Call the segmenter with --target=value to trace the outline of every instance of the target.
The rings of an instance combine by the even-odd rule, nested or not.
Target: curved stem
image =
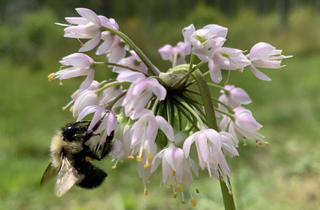
[[[200,70],[195,70],[192,75],[195,79],[196,81],[201,94],[205,110],[207,122],[208,127],[217,130],[215,131],[219,131],[216,119],[215,112],[212,100],[211,101],[211,96],[209,88],[207,83],[205,79]],[[220,182],[221,188],[224,204],[226,210],[236,210],[232,194],[230,195],[225,185]]]
[[[147,67],[149,69],[150,69],[153,74],[157,76],[160,74],[160,71],[148,58],[141,50],[141,49],[137,47],[131,39],[126,35],[123,32],[119,31],[106,27],[102,27],[102,31],[103,30],[109,31],[118,36],[126,43],[130,46],[132,50],[134,50],[137,55],[139,56],[142,61]]]
[[[108,65],[115,66],[130,70],[136,72],[138,72],[143,74],[147,77],[148,77],[150,76],[146,73],[144,73],[136,69],[132,68],[128,66],[126,66],[119,64],[115,63],[103,62],[94,62],[93,65]]]

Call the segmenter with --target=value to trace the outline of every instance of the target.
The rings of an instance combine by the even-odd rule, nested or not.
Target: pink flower
[[[232,48],[223,47],[214,51],[213,52],[212,59],[209,60],[209,63],[210,75],[213,82],[218,83],[222,80],[221,69],[230,70],[237,70],[242,72],[244,67],[250,65],[250,62],[244,54],[242,53],[243,51],[238,49]]]
[[[252,101],[249,96],[242,88],[238,88],[233,85],[225,85],[224,88],[224,90],[221,90],[221,93],[224,93],[219,97],[219,101],[220,101],[229,106],[232,108],[235,108],[243,104],[250,104]],[[223,106],[220,104],[218,104],[218,109],[222,110],[223,111],[227,111],[227,109]]]
[[[150,167],[154,157],[157,153],[157,145],[155,144],[152,150],[142,156],[141,159],[138,159],[138,166],[137,164],[139,178],[141,178],[144,185],[144,192],[146,196],[148,193],[146,185],[148,183],[151,181],[155,173],[155,171],[152,171]],[[145,152],[146,151],[147,151],[149,145],[147,140],[144,145]]]
[[[158,129],[162,130],[162,131],[167,137],[170,141],[174,141],[174,134],[172,126],[162,117],[160,116],[154,116],[153,113],[149,113],[140,117],[137,122],[133,125],[131,129],[132,131],[131,148],[132,148],[137,145],[140,145],[139,154],[137,155],[141,158],[144,150],[146,154],[152,151],[155,143],[156,137],[158,133]],[[147,148],[145,144],[146,140],[148,142],[148,146]]]
[[[233,134],[233,135],[236,139],[236,133],[238,133],[243,137],[250,139],[261,141],[264,141],[261,139],[265,137],[258,133],[258,130],[263,126],[257,122],[253,117],[251,111],[242,107],[238,107],[232,110],[235,112],[235,121],[232,121],[229,117],[225,116],[223,118],[220,124],[220,126],[221,130],[226,131],[228,127],[228,129],[229,133]]]
[[[182,182],[186,185],[190,194],[191,198],[193,198],[190,188],[191,184],[193,184],[193,180],[192,171],[197,176],[199,175],[198,171],[198,167],[195,161],[188,157],[185,157],[183,150],[180,148],[174,146],[172,147],[166,148],[161,151],[153,157],[151,172],[155,171],[162,162],[162,183],[166,183],[167,179],[170,179],[172,189],[175,197],[177,193],[176,190],[180,191],[182,194],[183,203],[184,201]]]
[[[271,81],[271,79],[263,73],[256,68],[257,67],[275,69],[280,69],[281,67],[281,63],[282,59],[293,57],[291,56],[287,56],[281,55],[282,51],[283,50],[278,50],[270,44],[262,42],[259,42],[252,47],[249,54],[249,59],[250,57],[251,63],[250,68],[253,74],[258,78],[262,80],[269,81]]]
[[[147,68],[143,62],[141,60],[136,54],[134,51],[130,51],[131,55],[131,56],[128,57],[121,60],[120,60],[118,64],[132,68],[138,71],[134,71],[120,67],[116,66],[113,68],[113,72],[115,72],[119,74],[117,78],[117,81],[122,82],[133,82],[139,78],[146,78],[145,74],[147,74]]]
[[[132,119],[136,119],[144,114],[145,114],[150,111],[144,108],[153,96],[153,93],[160,100],[164,100],[166,96],[166,90],[156,79],[152,78],[150,80],[142,78],[139,78],[131,84],[131,85],[122,104],[123,107],[124,105],[126,116],[130,116]]]
[[[103,90],[102,94],[100,94],[99,99],[100,97],[99,105],[104,106],[109,103],[116,99],[116,98],[124,92],[122,88],[122,86],[113,86]],[[117,108],[121,105],[123,101],[123,97],[120,99],[113,105],[112,110],[116,109]],[[101,87],[104,88],[106,87],[104,86],[108,86],[114,83],[115,82],[111,82]]]
[[[213,129],[205,129],[195,133],[188,137],[184,143],[183,148],[184,153],[186,158],[189,156],[191,145],[195,143],[197,151],[199,161],[201,169],[207,168],[210,178],[213,172],[217,179],[223,177],[228,188],[230,191],[230,186],[228,181],[228,177],[230,172],[230,170],[221,149],[222,149],[222,137],[218,132]],[[234,155],[238,155],[235,149],[229,150]],[[228,144],[227,146],[233,146]]]
[[[82,92],[81,93],[76,99],[74,103],[73,112],[73,117],[76,118],[77,118],[82,110],[88,106],[93,105],[97,105],[99,100],[98,101],[98,96],[96,92],[91,90],[87,90]]]
[[[88,130],[91,130],[96,123],[103,117],[103,121],[95,132],[98,133],[102,133],[103,130],[104,132],[102,136],[98,136],[96,137],[101,139],[100,144],[101,145],[103,145],[107,137],[108,136],[115,130],[118,125],[118,123],[117,118],[113,112],[102,107],[95,105],[90,105],[92,106],[87,106],[82,110],[77,119],[77,121],[81,121],[84,117],[92,113],[94,113],[94,115],[88,128]]]
[[[216,38],[220,37],[224,39],[225,40],[228,30],[227,28],[214,24],[209,24],[202,28],[204,29],[195,30],[195,28],[193,24],[191,24],[191,25],[183,29],[182,33],[183,33],[185,43],[190,43],[193,47],[193,48],[197,50],[200,49],[208,50],[217,46],[217,42]],[[219,46],[220,44],[220,39],[219,41]]]
[[[60,80],[69,79],[74,77],[83,76],[87,76],[84,82],[82,82],[81,87],[80,85],[79,91],[81,91],[88,88],[92,83],[94,78],[95,72],[93,68],[92,67],[93,62],[94,64],[94,60],[90,57],[84,54],[80,53],[75,53],[65,57],[64,56],[60,62],[65,68],[62,69],[57,72],[53,74],[53,79],[59,78]]]
[[[99,54],[104,54],[111,51],[110,49],[120,38],[108,31],[103,31],[102,27],[112,28],[110,29],[118,30],[118,25],[113,18],[109,19],[103,16],[99,16],[90,9],[82,8],[77,8],[76,10],[81,17],[69,17],[65,18],[67,22],[71,24],[76,24],[68,27],[64,29],[65,33],[65,37],[81,39],[91,39],[83,45],[79,50],[79,52],[84,52],[89,51],[96,47],[100,43],[101,39],[103,42],[97,50],[96,54],[101,55]],[[110,62],[115,61],[119,56],[118,51],[115,50],[114,54]]]
[[[172,47],[172,46],[168,44],[159,49],[158,51],[161,55],[163,60],[169,60],[176,63],[173,63],[173,67],[174,66],[186,63],[185,58],[185,56],[190,54],[191,50],[190,44],[182,43],[184,42],[180,42],[176,45],[178,46]],[[175,59],[176,56],[176,61],[174,59]]]

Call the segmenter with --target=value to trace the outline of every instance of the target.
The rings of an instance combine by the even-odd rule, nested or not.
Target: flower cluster
[[[56,79],[62,80],[80,76],[87,76],[78,89],[71,95],[72,101],[66,106],[71,106],[74,118],[80,120],[94,112],[91,125],[104,117],[98,132],[105,132],[100,137],[100,144],[111,132],[115,131],[113,143],[112,160],[115,161],[114,168],[125,159],[137,159],[138,174],[144,185],[144,194],[148,194],[147,185],[152,179],[160,165],[162,169],[162,182],[171,188],[174,199],[179,192],[184,203],[184,193],[190,193],[192,206],[197,204],[193,196],[194,176],[199,176],[198,169],[207,170],[210,176],[214,175],[218,179],[223,180],[231,195],[231,186],[229,180],[230,171],[225,156],[232,157],[240,155],[237,150],[239,138],[251,139],[262,145],[264,137],[257,132],[263,126],[257,122],[250,111],[242,106],[251,103],[250,96],[242,89],[231,85],[219,86],[222,79],[222,70],[243,72],[247,66],[257,78],[268,81],[272,80],[257,68],[282,68],[280,60],[290,57],[281,55],[281,51],[269,44],[261,42],[254,45],[246,56],[243,50],[223,46],[226,41],[228,29],[219,25],[211,24],[196,30],[193,24],[182,30],[184,42],[179,42],[177,46],[165,45],[159,49],[162,59],[172,61],[172,68],[165,72],[160,72],[140,49],[122,32],[114,19],[98,15],[89,9],[77,8],[76,10],[81,17],[66,17],[65,37],[90,40],[81,46],[79,52],[66,56],[60,61],[62,68],[58,71],[49,75],[49,80]],[[101,81],[95,80],[95,69],[96,65],[105,65],[107,70],[111,69],[117,74],[117,78],[105,78]],[[103,62],[96,61],[84,53],[97,47],[96,54],[108,59]],[[223,94],[217,99],[210,96],[208,85],[215,87]],[[194,151],[197,155],[198,163],[189,156]],[[212,82],[206,82],[205,75],[210,75]],[[200,59],[200,63],[194,63],[195,56]],[[219,127],[216,118],[221,118]]]

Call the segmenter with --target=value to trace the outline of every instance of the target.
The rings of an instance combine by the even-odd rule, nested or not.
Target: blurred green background
[[[77,40],[63,38],[63,27],[54,25],[54,21],[64,23],[64,16],[78,16],[73,8],[80,7],[87,7],[102,15],[115,18],[121,28],[149,57],[159,68],[165,70],[170,67],[170,63],[162,60],[157,50],[165,44],[174,45],[183,38],[181,32],[182,28],[192,23],[199,29],[208,24],[215,23],[229,28],[226,46],[248,50],[259,41],[267,42],[283,50],[285,55],[295,55],[282,63],[287,66],[281,70],[264,70],[272,79],[271,83],[257,80],[247,68],[242,74],[235,72],[231,77],[229,83],[244,88],[251,97],[254,102],[246,107],[252,110],[255,118],[264,126],[261,132],[270,144],[256,149],[254,143],[248,141],[248,147],[239,147],[240,157],[228,159],[232,172],[231,177],[236,204],[239,210],[274,209],[320,209],[320,155],[318,151],[320,146],[320,99],[319,94],[320,82],[320,0],[219,0],[195,1],[191,0],[133,1],[118,0],[98,1],[71,0],[67,1],[23,0],[2,0],[0,4],[0,82],[3,86],[0,97],[0,209],[30,209],[34,210],[75,209],[79,210],[92,209],[194,209],[188,201],[185,205],[181,204],[181,198],[173,199],[170,189],[165,186],[159,187],[161,172],[148,184],[149,195],[144,197],[142,181],[138,177],[135,161],[126,161],[113,170],[111,161],[106,160],[96,164],[107,171],[109,176],[103,186],[95,190],[85,190],[75,187],[60,199],[54,196],[54,180],[41,189],[38,184],[49,162],[48,150],[51,138],[60,127],[69,122],[74,121],[70,112],[60,109],[70,101],[70,96],[79,86],[83,78],[65,81],[63,86],[59,86],[59,81],[48,82],[47,75],[58,70],[60,66],[58,62],[62,57],[77,51],[79,47]],[[200,172],[200,178],[195,178],[195,186],[200,190],[199,194],[193,193],[197,201],[197,209],[223,209],[219,183],[215,178],[209,178],[207,171]],[[109,73],[99,72],[99,80],[106,79]]]

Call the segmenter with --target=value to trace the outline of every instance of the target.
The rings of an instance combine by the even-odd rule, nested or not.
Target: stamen
[[[113,167],[112,165],[112,169],[116,169],[116,165],[114,165]]]
[[[129,157],[128,155],[128,159],[132,159],[130,160],[134,159],[134,156],[130,155]]]
[[[184,201],[180,202],[183,204],[186,204],[186,202]]]
[[[262,142],[259,142],[259,145],[262,145]]]
[[[235,69],[240,72],[242,72],[242,69],[238,67]]]
[[[148,194],[148,189],[146,188],[144,188],[144,195],[147,196]]]
[[[72,105],[69,110],[71,112],[73,112],[74,105]]]
[[[175,176],[176,172],[177,171],[173,170],[172,176]]]
[[[224,179],[222,178],[221,177],[221,182],[224,183],[225,183]]]
[[[200,190],[196,189],[196,192],[199,193],[199,191]]]
[[[255,145],[256,148],[258,148],[258,145]]]
[[[168,186],[172,189],[173,189],[173,185],[171,184]]]
[[[149,168],[151,164],[150,163],[146,163],[144,166],[144,168]]]
[[[183,187],[180,185],[176,185],[177,189],[181,192],[183,192]]]
[[[279,70],[282,70],[282,66],[281,67],[280,65]]]
[[[141,162],[141,159],[143,159],[139,156],[136,157],[137,162]]]
[[[147,155],[148,160],[151,162],[153,159],[153,154],[149,152]]]
[[[48,75],[48,79],[50,83],[52,81],[55,74],[56,73],[52,73]]]
[[[194,208],[197,204],[196,200],[194,199],[196,198],[193,198],[190,200],[193,207],[194,205]]]
[[[265,145],[269,146],[269,142],[265,142]]]
[[[66,109],[66,107],[64,105],[62,108],[62,111],[65,111]]]
[[[145,149],[142,150],[141,158],[143,158],[145,154]]]
[[[63,84],[61,79],[59,85],[62,86]]]
[[[176,198],[177,197],[177,193],[175,191],[173,194],[173,198]]]
[[[247,145],[247,143],[244,143],[243,146],[246,147]]]
[[[227,192],[231,195],[232,195],[232,191],[230,190]]]

